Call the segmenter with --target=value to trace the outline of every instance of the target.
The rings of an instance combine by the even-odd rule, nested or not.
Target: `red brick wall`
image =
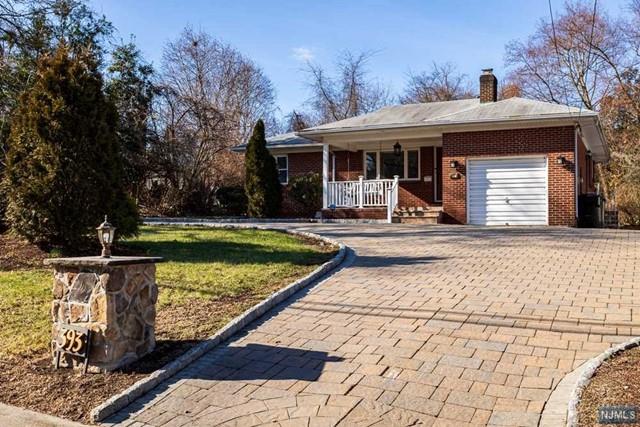
[[[287,153],[289,180],[296,176],[300,176],[312,172],[322,174],[322,152],[312,152],[308,153]],[[283,196],[281,210],[281,216],[286,217],[311,217],[315,214],[315,209],[306,209],[288,196],[288,186],[283,186],[282,189]],[[317,209],[319,210],[322,206],[322,200],[317,200]]]
[[[570,126],[562,127],[473,132],[443,134],[443,207],[445,221],[455,223],[466,223],[466,157],[485,157],[519,155],[543,154],[548,156],[549,180],[549,225],[575,226],[574,139],[574,128]],[[454,171],[448,166],[453,159],[459,162],[458,172],[463,176],[459,179],[451,179],[450,174]],[[559,155],[567,158],[567,165],[558,165],[555,160]]]
[[[311,172],[315,173],[322,174],[322,152],[311,152],[309,153],[289,153],[288,156],[289,179],[295,176],[304,175]]]
[[[322,213],[322,217],[328,219],[386,219],[387,215],[386,206],[381,208],[366,208],[362,209],[356,208],[339,208],[332,211],[331,209],[323,209]]]
[[[364,162],[363,151],[360,150],[356,152],[348,151],[334,151],[331,156],[335,155],[335,177],[336,181],[341,181],[358,180],[360,175],[363,175],[364,171],[363,160]],[[330,175],[329,179],[331,180],[332,174],[331,170],[332,165],[330,160]]]
[[[420,152],[420,172],[418,181],[400,181],[398,199],[398,205],[406,207],[427,207],[435,202],[433,193],[434,187],[433,179],[435,180],[433,167],[434,157],[434,149],[431,147],[421,147]],[[432,182],[424,182],[423,176],[432,176]]]

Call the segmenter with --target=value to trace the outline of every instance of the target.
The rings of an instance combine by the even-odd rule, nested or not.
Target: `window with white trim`
[[[279,180],[281,184],[288,184],[288,158],[285,154],[280,156],[275,156],[278,172]]]
[[[398,175],[401,180],[418,180],[420,177],[420,154],[419,149],[402,150],[401,156],[396,156],[393,151],[368,151],[364,152],[364,175],[365,179],[393,179],[394,175]]]

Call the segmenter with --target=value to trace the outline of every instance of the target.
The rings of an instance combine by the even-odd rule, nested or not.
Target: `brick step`
[[[442,207],[438,206],[424,208],[420,207],[416,208],[412,207],[407,208],[405,207],[396,208],[394,211],[394,216],[403,217],[438,217],[442,211]]]
[[[392,223],[415,224],[438,224],[441,222],[440,215],[420,216],[408,217],[396,216],[392,217]]]
[[[437,224],[441,222],[442,206],[431,206],[429,207],[399,207],[395,209],[392,219],[392,223],[422,224]]]

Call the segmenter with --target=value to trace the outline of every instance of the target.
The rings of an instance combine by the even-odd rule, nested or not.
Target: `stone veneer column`
[[[53,300],[51,310],[53,323],[52,334],[52,352],[60,324],[72,324],[89,328],[92,332],[89,357],[89,372],[111,371],[124,366],[138,359],[153,350],[155,346],[155,323],[158,289],[155,279],[155,263],[160,262],[163,258],[151,257],[77,257],[77,258],[46,259],[44,264],[54,266]],[[63,354],[59,365],[81,369],[83,364],[72,356]]]

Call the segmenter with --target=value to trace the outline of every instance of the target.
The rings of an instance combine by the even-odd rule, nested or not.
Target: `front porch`
[[[323,144],[322,166],[323,188],[323,203],[322,218],[327,219],[350,219],[383,220],[387,222],[414,222],[439,223],[441,208],[442,180],[442,151],[440,140],[433,140],[354,142]]]
[[[398,203],[399,178],[396,174],[393,179],[381,179],[365,180],[361,175],[357,181],[333,181],[327,182],[327,189],[323,196],[326,194],[327,202],[327,209],[335,213],[336,209],[341,209],[345,213],[352,212],[356,207],[358,210],[373,208],[377,210],[370,210],[365,215],[371,216],[375,213],[378,214],[382,210],[388,222],[392,222],[393,213]],[[354,215],[359,216],[357,210]],[[371,219],[380,219],[378,218],[368,218]]]

